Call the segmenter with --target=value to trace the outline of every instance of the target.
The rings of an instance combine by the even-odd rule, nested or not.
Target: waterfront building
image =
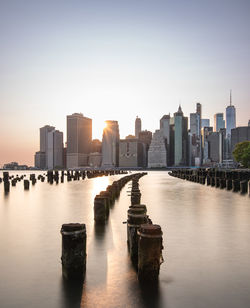
[[[209,159],[209,147],[207,138],[209,135],[209,134],[213,132],[213,127],[205,127],[207,126],[203,127],[201,131],[202,149],[202,163],[206,165],[207,164],[210,162]]]
[[[223,113],[216,113],[214,116],[214,132],[219,132],[220,129],[225,128],[225,122]]]
[[[84,117],[82,113],[76,113],[67,116],[67,168],[76,168],[88,165],[88,156],[90,152],[91,148],[92,134],[92,119]]]
[[[167,165],[167,151],[166,149],[164,136],[162,130],[156,130],[151,141],[151,142],[148,153],[148,167],[151,168],[157,168],[166,167]]]
[[[221,163],[225,160],[226,156],[226,142],[225,144],[226,136],[226,129],[224,128],[225,129],[220,129],[220,131],[218,132],[210,132],[206,139],[208,143],[208,152],[209,160],[211,161],[212,165],[217,165],[215,164]]]
[[[248,122],[248,126],[250,126],[250,119]]]
[[[209,160],[210,160],[212,164],[220,162],[219,161],[219,132],[212,132],[207,136],[208,148],[208,154]]]
[[[40,128],[39,130],[40,134],[40,151],[36,152],[34,158],[35,167],[39,169],[47,169],[48,167],[48,135],[51,131],[55,130],[55,127],[49,125],[45,125],[45,126]]]
[[[235,145],[240,142],[246,141],[250,141],[250,126],[244,126],[242,127],[238,127],[231,130],[231,151],[233,152]]]
[[[93,168],[99,168],[101,165],[102,158],[102,154],[99,152],[92,152],[94,153],[90,153],[89,156],[89,166]]]
[[[201,119],[201,129],[205,127],[210,127],[210,119]]]
[[[48,159],[48,169],[53,169],[58,168],[62,169],[64,167],[63,160],[63,133],[58,130],[53,130],[48,133],[48,147],[47,151]]]
[[[119,167],[126,167],[130,168],[130,167],[134,168],[139,167],[143,167],[143,144],[136,139],[135,138],[129,139],[127,138],[123,140],[120,140],[119,149]]]
[[[26,165],[20,165],[16,162],[9,162],[11,163],[7,163],[3,165],[3,169],[6,170],[27,170],[30,168]]]
[[[188,141],[188,128],[187,130],[188,124],[188,118],[184,116],[180,105],[178,109],[178,110],[174,115],[174,127],[175,131],[174,132],[175,137],[174,138],[174,165],[177,166],[183,166],[187,165]]]
[[[141,120],[137,115],[135,122],[135,137],[138,138],[139,136],[140,131],[141,133]]]
[[[35,153],[34,161],[35,163],[35,167],[39,169],[45,169],[46,163],[46,156],[45,152],[43,152],[39,151]]]
[[[55,127],[48,125],[43,126],[45,127],[40,128],[40,150],[41,154],[37,154],[41,156],[39,157],[43,159],[40,160],[41,165],[40,166],[41,169],[47,169],[48,167],[48,133],[56,129],[55,128]],[[44,153],[45,159],[45,163],[43,166],[44,161],[42,155],[43,156],[42,152],[43,153]]]
[[[109,120],[107,121],[106,122],[106,126],[103,131],[102,146],[102,167],[107,168],[118,167],[119,165],[119,138],[120,140],[119,131],[119,126],[117,121],[113,121]]]
[[[144,130],[139,133],[139,139],[138,137],[139,142],[141,142],[143,146],[143,167],[147,167],[148,165],[148,153],[149,147],[151,143],[152,137],[152,132],[150,131]]]

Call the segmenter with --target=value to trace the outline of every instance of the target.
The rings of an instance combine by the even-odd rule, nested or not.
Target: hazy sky
[[[233,102],[236,107],[237,125],[246,125],[250,116],[250,0],[181,0],[166,1],[128,0],[99,1],[71,0],[50,1],[42,0],[0,0],[0,165],[10,161],[16,161],[33,165],[33,156],[35,151],[39,150],[39,127],[49,124],[66,133],[66,115],[76,112],[80,112],[93,119],[93,137],[101,138],[105,120],[119,120],[121,138],[134,132],[134,121],[137,114],[142,120],[142,128],[154,131],[159,127],[159,120],[163,114],[176,112],[180,101],[185,115],[195,111],[195,102],[201,102],[203,110],[203,117],[213,119],[214,113],[224,112],[229,100],[229,89],[233,90]]]

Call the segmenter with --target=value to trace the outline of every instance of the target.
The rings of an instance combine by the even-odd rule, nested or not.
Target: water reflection
[[[141,283],[137,282],[139,283],[143,307],[148,308],[153,308],[151,307],[158,308],[162,307],[161,296],[160,283],[158,282],[151,284],[146,283]],[[163,307],[167,307],[166,305]]]
[[[72,281],[68,280],[63,277],[61,279],[62,292],[62,296],[63,296],[61,303],[62,303],[62,308],[79,308],[80,306],[82,296],[83,286],[84,280],[82,279]]]

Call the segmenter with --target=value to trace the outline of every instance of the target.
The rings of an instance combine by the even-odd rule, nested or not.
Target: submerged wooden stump
[[[86,269],[86,228],[85,224],[75,223],[71,223],[67,224],[63,224],[61,229],[62,239],[62,254],[61,258],[62,262],[62,272],[64,277],[68,279],[80,279],[84,278]]]
[[[138,280],[146,282],[156,282],[158,279],[160,268],[161,263],[163,262],[162,253],[163,246],[162,245],[162,233],[160,225],[147,224],[143,224],[138,231],[138,237],[139,235],[138,244]]]

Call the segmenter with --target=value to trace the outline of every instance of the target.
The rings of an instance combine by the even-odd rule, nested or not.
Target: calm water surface
[[[8,195],[4,195],[2,182],[0,189],[0,308],[49,307],[53,308],[96,307],[123,307],[212,308],[250,308],[250,197],[173,178],[165,172],[149,172],[147,176],[140,179],[140,187],[142,194],[142,203],[147,205],[149,215],[153,222],[161,225],[163,232],[164,249],[163,254],[165,261],[161,267],[158,288],[146,290],[139,286],[136,276],[128,255],[126,241],[126,225],[121,223],[126,220],[127,212],[130,202],[127,192],[129,184],[123,189],[120,197],[113,206],[107,226],[95,228],[93,217],[93,200],[95,195],[121,176],[104,177],[55,185],[39,182],[28,191],[24,191],[22,181],[12,188]],[[86,224],[87,232],[87,270],[84,284],[68,284],[62,279],[60,258],[61,254],[61,238],[60,229],[62,224],[69,222],[81,222]]]

